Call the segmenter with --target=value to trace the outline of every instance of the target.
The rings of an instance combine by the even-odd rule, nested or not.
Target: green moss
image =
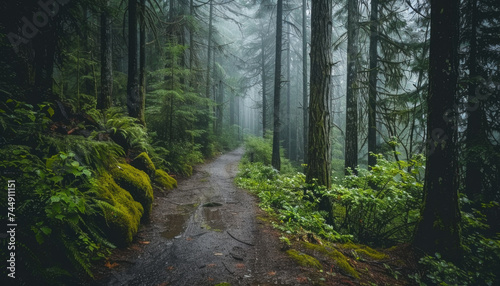
[[[299,252],[295,249],[291,249],[287,251],[287,254],[295,260],[302,266],[307,267],[313,267],[318,269],[322,269],[322,266],[320,262],[315,258],[306,254]]]
[[[98,198],[102,201],[100,204],[106,223],[103,229],[110,241],[119,246],[123,246],[127,245],[132,241],[133,237],[137,232],[140,221],[144,211],[142,205],[134,200],[129,192],[118,186],[111,176],[105,173],[98,180]]]
[[[346,257],[340,252],[334,248],[327,245],[318,245],[306,242],[303,242],[303,246],[311,250],[317,251],[323,254],[334,261],[335,261],[336,266],[340,268],[344,273],[352,276],[359,279],[359,274],[349,263]]]
[[[164,171],[159,169],[155,171],[154,180],[153,178],[154,182],[163,188],[167,190],[170,190],[177,187],[177,181],[169,175]]]
[[[144,210],[143,218],[148,219],[151,212],[153,200],[153,190],[151,184],[150,179],[146,173],[142,171],[135,168],[128,164],[118,164],[117,167],[111,170],[111,174],[118,185],[126,190],[131,194],[135,201],[139,202],[143,206]]]
[[[141,152],[131,163],[131,165],[136,168],[142,171],[143,171],[151,177],[151,176],[155,175],[155,173],[156,169],[154,164],[146,152]]]
[[[226,282],[221,283],[214,285],[216,286],[231,286],[231,284]]]
[[[355,250],[357,254],[366,258],[370,258],[375,260],[379,260],[386,259],[388,256],[385,254],[377,251],[369,247],[364,245],[360,245],[349,242],[345,244],[341,245],[342,248]]]

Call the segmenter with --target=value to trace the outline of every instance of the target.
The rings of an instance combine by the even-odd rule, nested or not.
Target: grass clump
[[[118,185],[129,192],[133,196],[134,200],[140,203],[144,209],[143,219],[148,219],[152,209],[153,197],[153,190],[151,184],[150,179],[148,175],[142,171],[135,168],[128,164],[118,164],[117,167],[111,170],[111,174]]]
[[[296,261],[302,266],[307,267],[312,267],[316,268],[320,270],[322,269],[322,265],[321,264],[317,259],[309,255],[300,252],[294,249],[287,250],[287,254]]]

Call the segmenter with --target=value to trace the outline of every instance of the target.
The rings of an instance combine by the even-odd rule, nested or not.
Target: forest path
[[[159,195],[155,198],[151,222],[139,230],[138,241],[128,248],[113,255],[108,265],[114,266],[97,281],[97,285],[214,285],[225,282],[235,285],[295,285],[302,274],[300,268],[280,250],[278,235],[270,226],[256,218],[262,212],[257,206],[255,198],[244,190],[238,189],[233,182],[237,172],[238,163],[243,153],[243,148],[222,155],[210,162],[197,166],[193,176],[179,182],[179,187],[163,196]]]

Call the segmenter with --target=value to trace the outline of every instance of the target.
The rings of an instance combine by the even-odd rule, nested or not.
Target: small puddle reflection
[[[215,231],[221,231],[225,229],[225,227],[224,223],[222,219],[221,211],[220,209],[204,208],[203,209],[203,214],[206,226],[208,226],[205,228]]]
[[[185,230],[187,221],[190,217],[192,213],[196,208],[198,204],[189,204],[187,205],[181,205],[176,208],[180,213],[166,215],[166,223],[165,221],[166,230],[160,233],[162,237],[168,239],[172,239],[181,234]]]

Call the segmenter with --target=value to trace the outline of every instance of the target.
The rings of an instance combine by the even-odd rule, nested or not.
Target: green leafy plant
[[[273,222],[273,226],[289,234],[297,234],[307,232],[313,232],[323,237],[332,241],[344,241],[349,240],[350,236],[339,235],[332,226],[325,223],[324,213],[317,211],[318,200],[310,197],[309,193],[304,193],[305,183],[305,175],[297,172],[293,175],[287,174],[281,174],[271,167],[267,166],[260,162],[255,163],[241,163],[240,170],[236,179],[236,183],[241,187],[253,191],[260,199],[260,207],[269,213],[277,220]]]
[[[75,160],[75,154],[61,152],[47,159],[45,163],[38,157],[32,154],[27,146],[10,145],[5,148],[0,149],[0,155],[7,160],[0,162],[0,169],[2,174],[10,174],[22,182],[16,195],[17,204],[16,215],[19,224],[24,226],[16,235],[21,246],[20,252],[29,262],[29,272],[22,275],[44,277],[49,281],[61,281],[60,275],[66,275],[75,269],[81,270],[92,276],[90,267],[93,260],[103,258],[107,252],[108,247],[115,247],[105,239],[101,231],[97,226],[96,218],[102,215],[95,197],[95,190],[96,186],[92,171]],[[2,180],[8,180],[8,176],[2,175]]]
[[[344,234],[352,234],[356,240],[376,245],[393,244],[399,242],[407,242],[412,236],[414,227],[419,217],[423,186],[422,177],[424,162],[423,156],[417,156],[409,161],[399,161],[391,162],[385,159],[380,155],[376,155],[378,164],[369,171],[362,169],[358,169],[359,176],[351,175],[345,177],[326,194],[331,197],[334,203],[335,226]]]

